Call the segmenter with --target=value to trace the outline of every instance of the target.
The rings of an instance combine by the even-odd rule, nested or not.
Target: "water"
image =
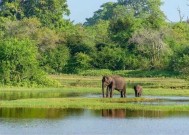
[[[188,135],[189,131],[189,114],[182,112],[164,112],[142,111],[130,111],[123,109],[96,110],[74,109],[22,109],[24,108],[17,109],[5,108],[0,110],[0,135],[153,135]]]
[[[94,110],[78,109],[32,109],[20,108],[14,109],[8,108],[0,109],[0,135],[153,135],[189,135],[189,112],[172,112],[150,111],[131,111],[123,109]],[[189,97],[181,97],[177,96],[173,97],[165,96],[141,96],[147,98],[158,99],[158,101],[150,102],[132,102],[138,104],[165,105],[180,104],[189,104]],[[102,98],[101,95],[87,95],[79,97],[88,98]],[[118,98],[121,96],[115,94],[113,98]],[[133,95],[126,96],[129,98],[133,97]]]
[[[140,102],[142,101],[136,102],[129,102],[132,103],[140,104],[149,105],[173,105],[177,104],[178,105],[182,105],[189,104],[189,97],[179,96],[153,96],[149,95],[151,96],[142,96],[142,98],[157,99],[157,100],[149,102]],[[102,98],[102,95],[96,94],[88,94],[90,95],[86,95],[83,97],[92,98]],[[127,98],[132,98],[135,96],[131,95],[127,95]],[[116,95],[115,93],[114,98],[120,98],[120,95]]]

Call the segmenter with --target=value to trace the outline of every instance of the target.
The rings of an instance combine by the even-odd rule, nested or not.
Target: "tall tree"
[[[189,73],[189,61],[188,63],[189,59],[189,46],[187,45],[183,45],[185,46],[180,46],[180,48],[177,48],[174,53],[174,54],[171,59],[169,67],[169,69],[174,71],[182,73],[183,75],[187,75],[188,77]]]
[[[68,15],[69,13],[69,11],[67,5],[66,0],[25,0],[23,3],[24,12],[26,17],[34,17],[34,16],[40,19],[41,23],[45,26],[52,27],[61,27],[63,20],[63,15]]]
[[[14,84],[30,81],[37,81],[33,78],[37,77],[35,73],[40,72],[42,71],[39,69],[39,64],[37,60],[37,56],[38,52],[37,53],[37,48],[34,43],[28,40],[8,39],[5,40],[0,40],[0,78],[4,84]]]
[[[55,30],[51,30],[51,29],[46,27],[42,27],[40,21],[36,18],[30,18],[28,19],[26,18],[19,21],[7,21],[7,22],[4,26],[5,34],[4,32],[4,37],[12,37],[20,39],[26,39],[26,38],[34,41],[37,45],[40,52],[44,52],[46,50],[50,48],[55,48],[60,41],[60,37],[59,36],[56,32]]]
[[[162,24],[165,20],[165,16],[161,10],[160,7],[162,4],[161,0],[118,0],[118,2],[112,3],[114,2],[109,2],[102,5],[101,8],[94,13],[93,17],[89,18],[86,19],[85,25],[93,25],[99,21],[100,20],[110,20],[114,18],[114,19],[121,16],[124,17],[124,16],[128,16],[128,14],[133,14],[134,17],[142,18],[147,20],[149,24],[147,25],[151,24],[151,26],[155,28]]]
[[[65,23],[63,19],[63,15],[68,15],[69,13],[69,11],[67,5],[66,0],[3,0],[0,4],[0,15],[2,16],[11,18],[13,20],[19,20],[25,17],[29,18],[32,17],[38,17],[43,26],[54,27],[62,27]]]
[[[23,8],[21,5],[21,3],[25,0],[4,0],[0,1],[0,10],[1,8],[0,12],[0,16],[2,17],[6,17],[11,19],[12,20],[19,20],[23,18],[24,17],[24,13]]]
[[[157,31],[149,29],[140,29],[139,31],[135,32],[130,40],[132,43],[136,43],[136,48],[140,55],[141,53],[143,57],[145,57],[150,60],[149,67],[151,69],[153,69],[162,68],[164,65],[165,59],[164,58],[169,56],[170,52],[170,49],[168,45],[163,41],[164,39],[164,33],[162,32]]]
[[[103,3],[105,4],[101,5],[101,9],[98,10],[94,12],[94,13],[93,17],[85,19],[88,20],[83,24],[87,25],[87,26],[96,24],[98,21],[103,20],[110,20],[112,18],[113,10],[113,8],[117,5],[113,2],[106,2],[108,3]]]

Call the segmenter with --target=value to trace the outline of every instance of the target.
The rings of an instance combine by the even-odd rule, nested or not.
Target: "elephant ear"
[[[110,77],[107,77],[107,81],[110,85],[111,84],[113,80],[112,77],[108,76]]]
[[[102,81],[106,83],[108,86],[112,81],[112,77],[108,76],[103,76]]]
[[[107,76],[103,76],[102,79],[103,83],[104,81],[105,83]]]

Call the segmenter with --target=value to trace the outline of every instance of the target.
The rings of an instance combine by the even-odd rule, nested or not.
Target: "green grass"
[[[51,77],[59,81],[60,81],[62,86],[58,88],[29,88],[7,87],[0,87],[0,99],[3,100],[7,100],[33,98],[56,98],[67,97],[84,96],[92,94],[101,94],[101,77],[90,77],[86,76],[70,75],[52,75]],[[127,83],[127,95],[134,95],[133,85],[136,84],[141,84],[143,87],[143,95],[147,95],[174,96],[189,96],[189,82],[183,79],[169,78],[124,78]],[[119,92],[115,91],[114,90],[114,94],[119,94]]]
[[[184,79],[173,78],[157,77],[159,78],[154,77],[149,78],[145,77],[141,78],[132,77],[125,77],[125,79],[128,88],[132,88],[134,84],[140,84],[145,87],[148,88],[160,88],[177,89],[182,89],[186,88],[189,89],[189,81],[188,81]],[[62,86],[67,87],[96,87],[100,88],[101,86],[101,82],[102,76],[86,76],[70,75],[66,75],[62,74],[64,75],[51,75],[51,77],[61,82]]]
[[[18,99],[37,98],[54,98],[73,97],[78,97],[78,96],[82,97],[86,97],[89,95],[97,94],[101,96],[101,88],[92,88],[74,87],[68,87],[66,88],[4,88],[1,90],[0,91],[0,99],[3,100],[14,100]],[[175,89],[177,90],[170,89],[166,89],[160,88],[158,89],[144,88],[143,95],[160,96],[189,96],[189,90],[185,89]],[[132,95],[134,98],[134,90],[130,88],[128,88],[127,91],[127,95]],[[115,90],[113,93],[115,94],[113,95],[120,95],[120,93],[119,92]]]
[[[13,100],[18,99],[35,98],[52,98],[69,97],[82,96],[88,94],[100,94],[100,92],[98,88],[82,88],[76,87],[78,88],[73,87],[69,87],[67,88],[2,88],[0,91],[0,99],[3,100]]]
[[[182,75],[177,72],[162,70],[121,70],[113,71],[106,69],[102,69],[100,70],[86,70],[79,73],[80,75],[89,76],[97,76],[110,75],[117,74],[115,75],[120,75],[124,77],[182,77],[180,76]]]
[[[135,104],[141,102],[150,102],[157,101],[154,99],[137,98],[133,98],[125,99],[127,98],[122,99],[118,98],[110,99],[88,98],[51,98],[49,99],[43,98],[41,99],[24,99],[12,101],[0,101],[0,108],[63,108],[61,109],[70,108],[75,108],[94,109],[118,109],[137,110],[156,111],[185,111],[189,112],[189,105],[170,105],[172,106],[164,105],[151,105]],[[132,102],[137,102],[135,103]]]
[[[51,77],[57,80],[61,83],[61,87],[57,88],[29,88],[7,87],[0,87],[0,108],[10,107],[11,108],[74,108],[97,109],[115,109],[122,108],[130,110],[147,110],[160,111],[158,110],[165,111],[189,111],[189,105],[148,105],[140,104],[140,102],[152,102],[158,99],[135,98],[127,98],[123,99],[119,98],[108,99],[98,98],[87,98],[86,94],[87,95],[94,94],[101,94],[101,76],[89,76],[67,75],[51,75]],[[143,87],[143,95],[164,96],[189,96],[189,83],[187,80],[175,78],[166,78],[162,77],[158,78],[128,78],[128,77],[124,79],[127,83],[127,95],[131,95],[134,97],[134,92],[133,88],[132,88],[134,84],[141,84]],[[117,91],[114,91],[114,94],[121,94]]]

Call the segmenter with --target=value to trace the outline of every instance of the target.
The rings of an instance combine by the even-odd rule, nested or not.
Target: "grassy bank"
[[[78,73],[79,75],[88,76],[96,76],[109,75],[113,75],[115,74],[120,75],[124,77],[173,77],[171,78],[176,77],[182,77],[180,76],[184,77],[180,73],[171,71],[161,70],[121,70],[113,71],[106,69],[102,69],[100,70],[86,70]]]
[[[26,98],[54,98],[71,97],[75,97],[80,96],[85,97],[88,95],[98,94],[100,98],[101,94],[101,76],[90,76],[66,75],[51,75],[51,77],[57,80],[61,83],[61,87],[57,88],[28,88],[6,87],[0,87],[0,99],[3,100],[28,99]],[[141,84],[143,87],[143,95],[172,96],[189,96],[189,82],[183,79],[171,78],[164,78],[160,77],[162,78],[124,78],[127,83],[127,95],[131,95],[134,96],[134,92],[133,87],[134,84]],[[114,94],[119,94],[119,92],[114,90]]]
[[[133,88],[133,85],[136,84],[141,84],[143,87],[148,88],[160,88],[177,89],[182,89],[186,88],[189,89],[189,81],[188,81],[184,79],[174,78],[166,77],[168,78],[162,77],[140,77],[125,77],[125,80],[127,84],[127,88]],[[57,80],[65,87],[96,87],[100,88],[101,86],[101,82],[102,76],[88,76],[70,75],[66,75],[62,74],[64,75],[51,75],[51,77]]]
[[[12,101],[0,101],[0,108],[63,108],[61,109],[70,108],[74,108],[93,109],[118,109],[137,110],[156,111],[185,111],[189,112],[189,105],[170,105],[172,106],[166,105],[148,105],[138,104],[136,103],[143,102],[153,102],[157,100],[155,99],[136,98],[122,99],[118,98],[110,99],[88,98],[52,98],[48,99],[42,98],[44,99],[24,99]]]
[[[125,77],[125,81],[127,82],[127,95],[131,95],[129,98],[121,99],[122,98],[105,99],[101,98],[101,76],[90,76],[68,75],[51,75],[51,77],[57,80],[61,83],[61,87],[57,88],[28,88],[6,87],[0,87],[0,108],[7,108],[5,107],[12,108],[74,108],[97,109],[119,109],[137,110],[170,111],[189,111],[189,105],[161,105],[139,104],[142,102],[157,102],[157,99],[139,98],[134,98],[134,94],[133,85],[136,84],[141,84],[143,87],[143,97],[147,95],[156,96],[189,96],[189,83],[187,80],[175,78],[167,78],[163,77],[155,78],[131,78]],[[88,95],[92,95],[96,94],[98,95],[94,98],[88,98]],[[117,91],[114,91],[114,95],[121,94]]]
[[[100,98],[101,96],[101,88],[91,88],[75,87],[71,87],[69,88],[2,88],[2,90],[0,92],[0,99],[3,100],[14,100],[19,99],[38,98],[54,98],[73,97],[87,97],[91,95],[98,95],[96,96]],[[184,89],[180,90],[180,89],[175,90],[171,89],[165,89],[161,88],[157,89],[144,88],[143,96],[189,96],[189,91],[188,89]],[[134,98],[134,93],[133,89],[129,88],[127,90],[127,95],[133,96]],[[114,91],[114,95],[119,95],[121,94],[117,91]]]

